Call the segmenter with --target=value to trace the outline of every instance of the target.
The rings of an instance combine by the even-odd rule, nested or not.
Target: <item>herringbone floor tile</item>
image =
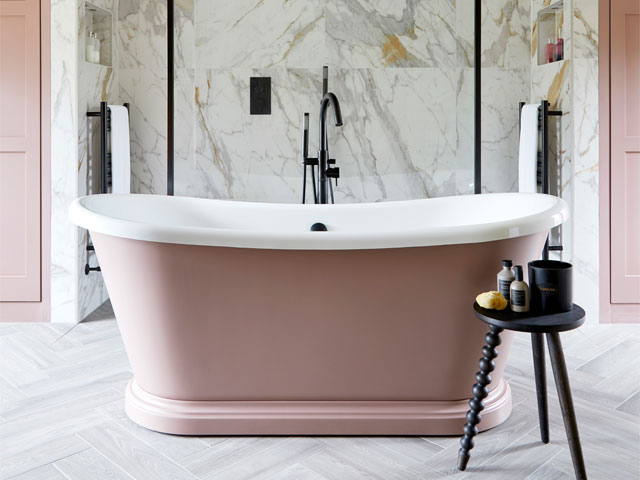
[[[551,373],[548,377],[552,443],[545,445],[539,443],[535,393],[529,336],[517,335],[506,372],[512,388],[514,405],[513,415],[502,425],[477,437],[468,471],[461,473],[455,469],[458,446],[458,437],[186,437],[165,435],[144,429],[128,419],[123,408],[124,388],[131,374],[124,348],[109,306],[105,305],[81,325],[0,324],[0,479],[31,480],[158,480],[169,479],[368,480],[461,478],[476,479],[571,479],[574,475]],[[582,329],[562,334],[588,472],[592,479],[615,480],[640,479],[640,326],[606,325],[585,325]]]

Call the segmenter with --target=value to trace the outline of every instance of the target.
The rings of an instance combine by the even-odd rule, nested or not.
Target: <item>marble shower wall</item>
[[[481,60],[482,88],[482,168],[483,192],[517,191],[518,180],[519,102],[530,100],[531,69],[529,55],[531,38],[529,2],[514,0],[483,0],[481,14],[482,49]],[[473,124],[471,120],[473,113],[473,82],[474,34],[473,5],[469,2],[457,2],[458,59],[465,65],[465,84],[466,100],[461,122],[469,129],[460,128],[460,141],[464,143],[459,149],[459,157],[473,158]],[[474,180],[469,176],[469,183]]]
[[[544,65],[537,65],[537,11],[555,2],[548,0],[532,0],[532,28],[533,34],[531,54],[532,66],[531,98],[535,103],[546,97],[554,109],[561,109],[564,116],[551,122],[552,139],[550,144],[556,164],[557,175],[552,175],[552,193],[558,194],[570,204],[572,217],[555,236],[552,243],[562,243],[564,251],[557,257],[574,264],[575,300],[584,307],[590,320],[596,322],[598,317],[599,263],[598,209],[599,205],[598,182],[599,168],[598,144],[598,3],[591,0],[564,0],[560,23],[565,41],[565,60]]]
[[[87,110],[98,110],[100,100],[116,101],[116,76],[114,68],[85,62],[84,42],[85,34],[85,0],[56,0],[51,6],[51,176],[51,211],[51,291],[52,303],[51,318],[53,322],[78,322],[103,302],[108,296],[100,274],[84,275],[86,232],[73,225],[68,219],[68,207],[74,199],[92,191],[92,163],[100,154],[91,148],[96,138],[92,131],[98,127],[97,121],[86,119]],[[110,12],[114,11],[117,0],[91,0],[94,5]],[[96,265],[96,259],[92,258],[91,264]]]
[[[300,122],[303,111],[311,114],[311,152],[317,148],[317,121],[323,65],[330,65],[330,88],[340,99],[346,126],[329,129],[331,153],[339,162],[342,177],[336,190],[337,202],[393,200],[471,193],[473,177],[473,14],[468,5],[453,0],[384,2],[327,0],[275,0],[265,1],[179,0],[176,11],[175,91],[176,109],[175,190],[180,195],[259,201],[299,202],[301,197]],[[166,192],[166,52],[165,6],[146,0],[120,0],[118,34],[120,100],[132,102],[132,151],[134,191],[160,193]],[[511,191],[517,183],[517,104],[529,96],[529,9],[516,0],[486,0],[483,5],[483,73],[485,85],[483,117],[484,191]],[[249,116],[249,77],[266,76],[272,77],[272,115]]]
[[[119,0],[117,19],[118,83],[117,90],[120,103],[130,103],[132,191],[139,193],[166,193],[167,113],[167,18],[166,3],[153,0]]]
[[[117,103],[117,68],[112,67],[116,64],[116,51],[112,49],[112,66],[90,63],[85,61],[85,0],[78,0],[78,162],[77,173],[78,177],[77,196],[100,193],[100,120],[94,117],[90,118],[86,116],[86,111],[98,111],[101,100],[113,104]],[[93,266],[99,265],[95,255],[86,251],[87,243],[90,239],[87,230],[78,229],[77,267],[78,271],[78,318],[83,319],[109,298],[101,273],[95,272],[85,275],[84,268],[87,261]],[[118,0],[91,0],[91,4],[112,14],[111,38],[107,39],[101,37],[101,41],[108,41],[113,45],[115,41],[115,14]]]
[[[590,0],[573,0],[573,30],[574,34],[573,47],[573,85],[574,131],[573,142],[574,160],[573,185],[575,205],[581,206],[574,209],[573,226],[574,231],[573,262],[576,266],[575,285],[576,291],[583,292],[582,299],[587,311],[592,313],[592,321],[596,321],[599,310],[599,223],[598,219],[599,197],[599,138],[598,55],[598,3]]]
[[[78,236],[77,228],[67,219],[67,208],[77,196],[78,120],[78,100],[77,95],[78,73],[77,49],[78,27],[78,0],[56,0],[51,2],[51,320],[62,322],[78,322],[77,300],[78,296],[78,258],[77,254]]]
[[[294,2],[274,1],[257,4],[250,2],[195,1],[193,23],[195,35],[193,63],[193,77],[187,69],[180,78],[188,83],[178,85],[186,112],[181,116],[193,119],[186,125],[193,142],[176,159],[176,193],[181,194],[258,201],[300,202],[302,173],[300,162],[300,123],[303,112],[311,112],[311,153],[317,149],[318,105],[321,97],[323,65],[330,65],[330,87],[341,101],[345,127],[329,129],[331,153],[338,160],[342,174],[336,194],[338,202],[376,201],[458,193],[456,170],[464,170],[457,165],[457,100],[463,72],[456,59],[455,6],[451,1],[387,3],[374,8],[365,1],[301,0]],[[268,116],[249,116],[249,77],[266,75],[272,78],[272,114]],[[193,103],[187,102],[193,91]]]

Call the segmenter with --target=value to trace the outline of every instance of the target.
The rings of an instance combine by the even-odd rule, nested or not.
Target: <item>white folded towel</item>
[[[521,113],[519,155],[519,192],[532,193],[537,193],[537,172],[538,150],[538,115],[540,104],[528,104],[523,106]]]
[[[130,193],[131,172],[130,163],[130,143],[129,120],[129,113],[126,107],[119,105],[109,105],[111,124],[111,155],[112,177],[112,193]]]

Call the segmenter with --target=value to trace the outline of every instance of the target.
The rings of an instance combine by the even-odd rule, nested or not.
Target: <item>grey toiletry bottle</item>
[[[511,268],[513,264],[512,260],[506,259],[502,261],[502,269],[498,272],[497,277],[497,289],[505,298],[509,303],[510,295],[510,287],[511,283],[515,280],[514,274]]]
[[[510,288],[510,298],[511,310],[515,312],[528,312],[530,307],[529,290],[527,283],[523,281],[523,271],[522,266],[519,265],[514,267],[515,273],[515,281],[512,282]]]

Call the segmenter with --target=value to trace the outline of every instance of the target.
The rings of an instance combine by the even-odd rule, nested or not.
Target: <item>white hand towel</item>
[[[131,175],[130,160],[130,146],[129,115],[127,107],[116,105],[109,105],[111,124],[111,154],[112,176],[112,193],[130,193],[130,179]]]
[[[521,113],[519,152],[519,192],[532,193],[537,193],[537,170],[538,148],[538,120],[539,104],[528,104],[523,106]]]

